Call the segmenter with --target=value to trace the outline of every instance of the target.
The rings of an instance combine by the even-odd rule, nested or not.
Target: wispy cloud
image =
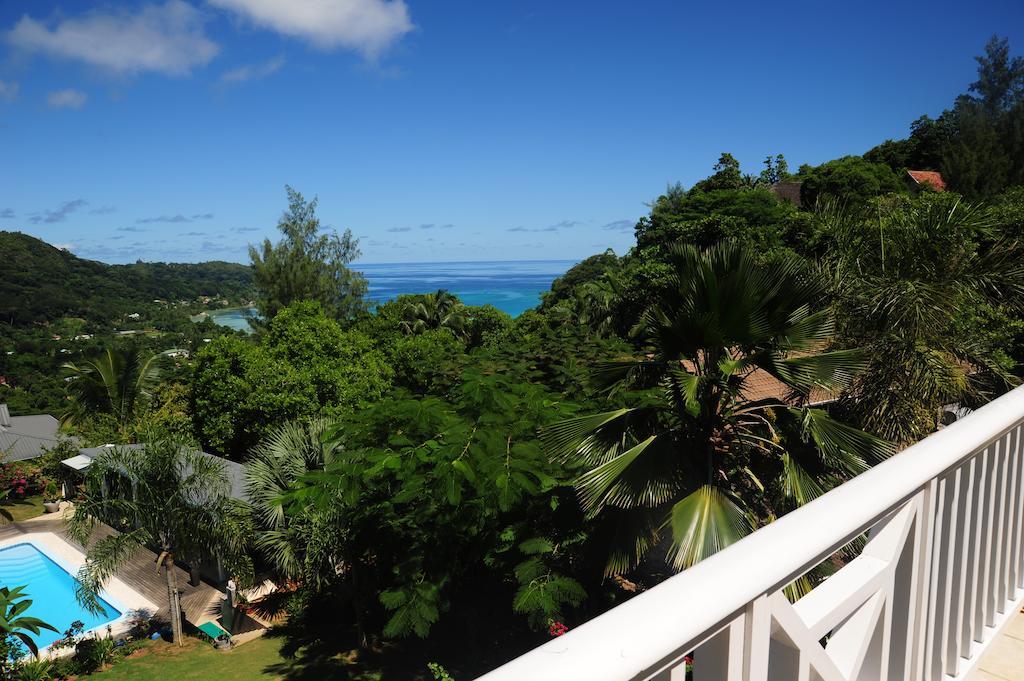
[[[79,109],[83,107],[88,99],[88,94],[74,89],[63,89],[50,92],[47,96],[47,104],[53,108],[62,108]]]
[[[551,226],[542,228],[528,228],[521,226],[510,228],[506,231],[511,232],[557,232],[559,228],[555,226]]]
[[[420,225],[420,229],[426,230],[439,229],[451,229],[454,225],[450,223],[443,224],[427,223]]]
[[[191,216],[191,219],[196,220],[208,220],[214,218],[214,214],[210,213],[202,213],[200,214],[195,214]]]
[[[257,232],[261,230],[255,227],[237,227],[229,230],[236,233],[246,233]]]
[[[88,205],[87,201],[83,199],[77,199],[64,202],[55,209],[44,210],[30,215],[29,222],[36,224],[46,224],[62,222],[66,220],[69,215]]]
[[[536,233],[551,233],[585,224],[576,220],[563,220],[559,222],[545,227],[533,228],[528,228],[523,226],[511,227],[506,231],[525,233],[529,232]]]
[[[207,233],[199,231],[189,231],[191,232],[186,232],[179,234],[182,236],[207,236]]]
[[[261,79],[271,75],[280,70],[285,65],[285,60],[283,56],[278,56],[262,63],[243,66],[224,72],[219,79],[221,83],[237,83]]]
[[[12,81],[6,81],[0,80],[0,99],[11,101],[17,97],[20,87],[18,82]]]
[[[376,58],[414,27],[404,0],[335,0],[331,2],[311,0],[292,0],[288,2],[277,0],[209,0],[212,4],[241,15],[256,25],[292,37],[306,41],[318,48],[328,50],[343,48],[355,51],[370,59]]]
[[[131,226],[127,226],[125,227],[121,227],[117,228],[117,231],[122,232],[139,233],[149,231],[144,228],[137,227]]]
[[[8,208],[0,209],[0,218],[10,219],[15,217],[15,210]]]
[[[635,222],[633,221],[623,219],[610,222],[602,226],[602,229],[620,231],[632,231],[635,226]]]
[[[387,232],[394,233],[410,232],[412,228],[410,227],[395,227],[386,229]]]
[[[154,217],[149,217],[136,219],[136,224],[165,223],[188,223],[192,221],[191,219],[181,214],[177,214],[172,216],[165,215]]]
[[[117,210],[115,206],[106,205],[95,208],[89,211],[89,214],[96,215],[102,215],[114,213]]]
[[[169,0],[163,4],[145,4],[137,9],[96,8],[76,17],[60,17],[53,21],[40,21],[25,14],[6,35],[7,42],[24,51],[77,60],[118,73],[127,74],[154,72],[177,76],[189,74],[193,68],[207,64],[219,52],[219,46],[206,36],[204,31],[205,15],[184,0]]]

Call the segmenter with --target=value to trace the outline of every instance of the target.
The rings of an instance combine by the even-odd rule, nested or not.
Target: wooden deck
[[[158,615],[164,618],[168,616],[166,579],[162,572],[157,572],[155,554],[147,549],[142,549],[115,574],[120,580],[159,607]],[[182,607],[187,621],[194,625],[219,618],[222,592],[203,582],[196,587],[189,585],[189,574],[175,565]],[[52,532],[84,552],[82,546],[67,536],[64,521],[60,514],[56,513],[20,522],[0,526],[0,540],[32,532]],[[99,525],[94,533],[93,540],[114,534],[115,530],[105,525]]]

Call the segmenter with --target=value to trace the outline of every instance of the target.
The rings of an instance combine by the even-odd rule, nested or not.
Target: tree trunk
[[[179,646],[183,646],[183,630],[181,618],[181,612],[180,601],[178,593],[176,574],[174,570],[174,564],[173,555],[168,552],[165,555],[163,564],[168,592],[168,599],[170,622],[172,630],[172,635],[175,645]]]

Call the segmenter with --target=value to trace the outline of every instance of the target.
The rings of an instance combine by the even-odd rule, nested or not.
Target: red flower
[[[549,625],[549,635],[552,637],[558,637],[564,634],[568,631],[568,627],[564,623],[557,621],[551,621]]]

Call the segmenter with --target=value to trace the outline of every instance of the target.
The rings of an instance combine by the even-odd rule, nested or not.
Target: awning
[[[93,459],[87,456],[81,455],[78,455],[64,460],[60,463],[77,471],[83,470],[89,466],[92,463]]]

